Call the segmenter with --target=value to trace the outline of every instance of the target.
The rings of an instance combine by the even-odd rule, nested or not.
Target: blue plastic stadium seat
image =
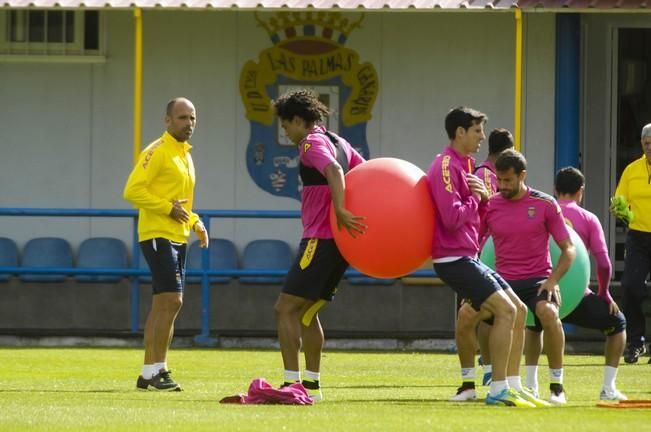
[[[18,266],[18,249],[16,243],[12,240],[8,238],[0,238],[0,267],[14,267]],[[9,280],[12,274],[5,274],[0,274],[0,282],[4,282]]]
[[[69,268],[73,266],[72,251],[70,245],[64,238],[42,237],[29,240],[24,246],[22,264],[23,267],[60,267]],[[26,274],[21,274],[20,279],[25,282],[61,282],[66,280],[66,275]]]
[[[446,284],[437,276],[436,271],[433,271],[433,267],[431,259],[428,258],[421,266],[418,270],[425,270],[429,271],[433,273],[433,277],[414,277],[406,276],[401,278],[402,283],[408,286],[412,285],[419,286],[441,286]]]
[[[242,268],[246,270],[288,270],[293,260],[292,252],[288,244],[281,240],[262,239],[250,242],[245,248],[242,261]],[[279,284],[284,281],[284,277],[249,276],[240,278],[240,282],[246,284]]]
[[[384,279],[376,278],[365,276],[352,276],[347,278],[348,282],[352,285],[391,285],[395,283],[396,279]]]
[[[128,268],[128,258],[126,246],[121,240],[115,238],[101,237],[85,239],[80,245],[77,258],[77,268],[101,268],[124,269]],[[119,281],[125,276],[115,275],[78,275],[74,278],[79,282],[114,283]]]
[[[209,270],[221,270],[225,269],[234,270],[238,269],[238,258],[236,248],[232,241],[225,239],[211,239],[209,243]],[[186,270],[200,270],[202,266],[202,249],[200,248],[199,241],[195,241],[190,245],[187,255],[187,261]],[[230,282],[233,277],[217,276],[211,276],[209,282],[219,284],[226,284]],[[201,283],[201,276],[186,276],[186,283]]]

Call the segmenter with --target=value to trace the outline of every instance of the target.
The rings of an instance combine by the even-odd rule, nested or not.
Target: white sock
[[[300,381],[300,371],[284,370],[284,381],[289,383],[298,382]]]
[[[550,384],[563,384],[563,368],[557,369],[551,369],[550,367],[549,372],[549,378]]]
[[[483,372],[485,374],[492,373],[492,365],[490,364],[486,364],[482,366]]]
[[[526,386],[532,390],[537,393],[538,391],[538,365],[525,365],[525,382]]]
[[[142,369],[142,373],[141,374],[144,379],[150,379],[158,372],[156,372],[153,364],[148,364],[150,365],[145,364]]]
[[[307,370],[305,370],[304,373],[304,378],[311,381],[319,381],[320,379],[320,373]]]
[[[507,376],[507,382],[509,387],[519,392],[523,390],[521,382],[521,378],[518,374],[518,376]]]
[[[613,391],[616,389],[615,382],[617,374],[618,369],[614,367],[609,366],[605,366],[604,371],[604,378],[603,389],[606,390]]]
[[[157,362],[152,366],[154,366],[155,374],[158,374],[160,371],[161,370],[167,371],[167,363],[165,362]]]
[[[474,384],[475,378],[475,368],[473,367],[471,368],[461,368],[461,372],[462,382],[473,382]]]
[[[504,390],[509,388],[506,380],[502,381],[492,381],[489,388],[489,395],[494,396],[495,396]]]

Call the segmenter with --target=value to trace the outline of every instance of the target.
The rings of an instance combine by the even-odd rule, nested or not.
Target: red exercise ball
[[[367,217],[364,222],[368,227],[365,234],[352,237],[344,228],[340,231],[337,226],[333,207],[330,208],[330,222],[335,241],[344,258],[355,268],[366,275],[378,278],[393,278],[403,276],[417,270],[431,255],[431,251],[435,220],[435,215],[426,175],[420,168],[404,160],[393,158],[376,158],[357,166],[346,174],[345,179],[346,184],[345,207],[355,215]]]

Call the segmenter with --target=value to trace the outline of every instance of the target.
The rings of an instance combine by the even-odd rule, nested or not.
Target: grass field
[[[176,380],[184,386],[185,392],[165,393],[141,392],[135,390],[135,381],[140,370],[142,351],[137,349],[63,348],[0,348],[0,431],[47,430],[95,430],[118,431],[124,430],[225,431],[247,430],[254,431],[422,431],[439,430],[462,431],[615,431],[638,430],[648,427],[651,417],[650,409],[597,409],[596,404],[602,380],[602,356],[567,356],[565,374],[569,402],[567,406],[543,409],[522,409],[487,407],[482,402],[454,403],[446,401],[459,383],[457,361],[453,354],[408,353],[327,352],[323,361],[322,383],[326,400],[314,406],[244,406],[219,404],[218,400],[224,396],[245,392],[251,379],[265,376],[272,384],[279,384],[281,376],[280,355],[275,351],[192,349],[172,349],[169,362]],[[619,388],[632,399],[651,399],[651,365],[644,363],[621,366],[618,379]],[[542,365],[540,375],[543,394],[547,397],[547,366]]]

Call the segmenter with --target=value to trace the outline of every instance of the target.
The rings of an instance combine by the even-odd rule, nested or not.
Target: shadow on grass
[[[565,363],[563,364],[563,368],[571,367],[572,368],[590,367],[601,366],[603,365],[603,358],[602,356],[599,360],[601,361],[596,361],[593,363],[579,364],[569,363]]]
[[[129,393],[133,390],[126,390],[114,389],[110,390],[106,389],[98,390],[64,390],[42,389],[0,389],[0,393]]]
[[[368,399],[347,399],[338,401],[334,401],[334,403],[348,404],[351,403],[361,403],[365,404],[372,403],[389,403],[393,405],[421,405],[425,404],[430,405],[444,405],[448,407],[453,407],[457,406],[462,407],[467,407],[470,405],[484,405],[483,399],[473,402],[453,403],[446,399],[416,399],[394,398],[370,398]]]
[[[396,385],[380,384],[378,385],[327,385],[327,388],[348,389],[397,389],[420,388],[451,388],[449,389],[457,388],[453,385]]]

